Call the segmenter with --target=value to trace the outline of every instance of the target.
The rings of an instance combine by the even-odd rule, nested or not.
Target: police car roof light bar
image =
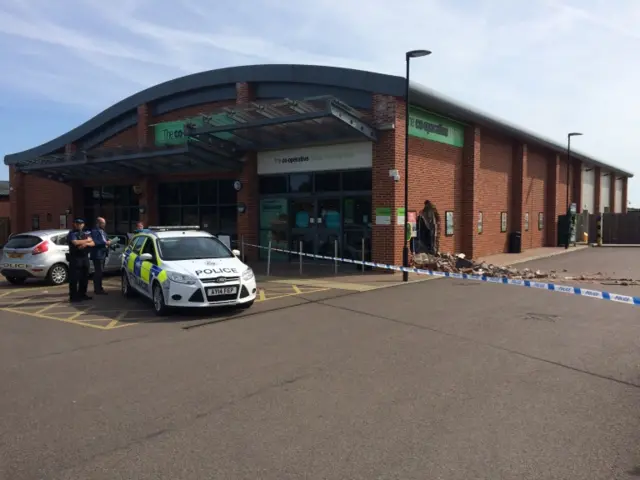
[[[155,231],[178,231],[195,230],[199,230],[201,226],[194,225],[196,226],[150,226],[149,225],[148,230]]]

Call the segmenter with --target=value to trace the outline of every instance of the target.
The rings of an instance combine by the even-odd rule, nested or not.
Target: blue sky
[[[640,47],[640,1],[616,0],[614,9],[603,0],[370,0],[366,2],[338,0],[293,1],[289,0],[174,0],[170,2],[145,0],[66,0],[59,2],[40,0],[3,0],[0,4],[0,61],[4,65],[0,81],[0,156],[37,145],[71,129],[122,98],[154,84],[197,71],[255,63],[298,63],[334,65],[404,75],[404,51],[417,48],[431,49],[434,55],[413,62],[412,74],[415,81],[563,143],[569,130],[584,132],[584,136],[573,140],[576,149],[640,175],[637,92],[640,81],[640,64],[634,60]],[[640,205],[640,180],[631,179],[629,195],[633,205]],[[7,167],[1,166],[0,178],[8,178]]]

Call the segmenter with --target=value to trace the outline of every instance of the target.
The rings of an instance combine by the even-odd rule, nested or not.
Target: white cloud
[[[197,71],[247,63],[310,63],[352,67],[402,75],[404,71],[403,51],[415,48],[430,48],[434,53],[431,57],[414,62],[412,73],[418,82],[563,143],[568,130],[584,131],[585,135],[575,142],[578,149],[631,171],[636,170],[636,153],[640,148],[635,126],[637,115],[635,92],[640,80],[640,66],[635,60],[640,43],[640,3],[634,0],[618,0],[614,6],[602,0],[534,0],[528,3],[503,0],[371,0],[364,2],[337,0],[294,2],[287,0],[254,0],[250,3],[235,0],[154,2],[150,0],[71,0],[45,3],[34,0],[7,0],[0,5],[0,61],[13,66],[0,77],[1,88],[51,100],[87,106],[87,116],[123,97],[152,84]],[[640,182],[632,180],[631,199],[640,204]]]

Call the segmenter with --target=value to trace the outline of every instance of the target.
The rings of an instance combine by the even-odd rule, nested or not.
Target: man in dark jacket
[[[109,249],[111,242],[108,238],[104,229],[106,225],[106,220],[102,217],[98,217],[96,221],[96,226],[91,232],[91,236],[94,242],[95,246],[91,249],[90,256],[94,266],[94,273],[93,277],[94,291],[96,295],[106,295],[102,282],[103,278],[104,266],[105,261],[108,255]]]

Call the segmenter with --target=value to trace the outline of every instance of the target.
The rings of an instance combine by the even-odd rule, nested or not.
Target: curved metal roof
[[[227,85],[242,82],[269,82],[323,85],[395,96],[400,97],[404,96],[404,77],[352,69],[311,65],[267,64],[232,67],[202,72],[174,79],[143,90],[115,104],[74,129],[48,142],[25,151],[5,156],[5,164],[9,165],[32,158],[47,155],[64,148],[66,144],[73,143],[96,130],[106,123],[113,121],[141,105],[193,90],[208,88],[218,85]],[[523,141],[541,145],[559,153],[566,152],[566,146],[459,102],[416,83],[411,83],[412,104],[458,120],[503,131]],[[590,164],[603,167],[626,176],[633,176],[633,174],[598,160],[580,152],[572,150],[572,156]]]

